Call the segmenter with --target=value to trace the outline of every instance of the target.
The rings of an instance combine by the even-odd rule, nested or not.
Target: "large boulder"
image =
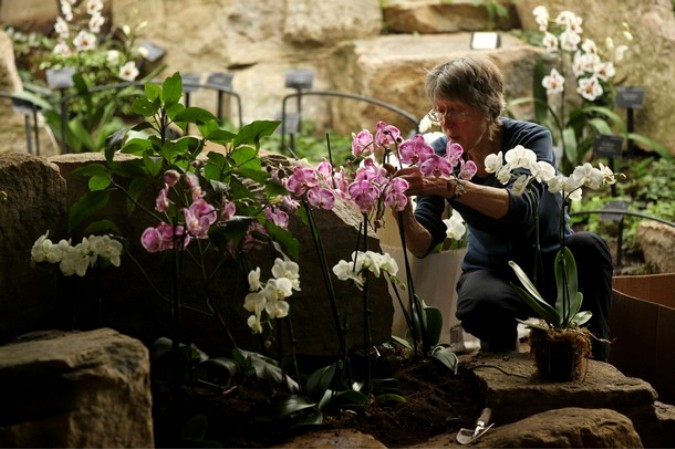
[[[426,73],[435,66],[452,58],[466,55],[472,52],[470,48],[471,33],[430,34],[428,35],[390,35],[351,41],[336,49],[329,72],[337,91],[356,92],[386,102],[412,114],[419,120],[430,110],[431,106],[426,96],[424,84]],[[536,57],[543,54],[542,50],[527,44],[512,36],[503,35],[501,49],[481,51],[492,58],[504,73],[506,84],[506,95],[511,98],[531,95],[531,76]],[[403,132],[414,130],[417,124],[397,113],[372,104],[356,103],[352,100],[338,100],[333,102],[332,119],[338,132],[350,134],[364,127],[372,130],[379,119],[400,127]]]
[[[145,346],[140,342],[110,329],[99,329],[89,332],[64,333],[52,332],[34,334],[14,343],[0,347],[0,447],[154,447],[149,355]]]
[[[495,15],[491,17],[486,3],[467,0],[455,0],[451,2],[439,0],[407,1],[387,2],[383,7],[383,13],[387,31],[394,33],[447,33],[467,31],[482,31],[490,29],[508,30],[519,27],[519,21],[514,4],[509,2],[504,6],[507,12],[506,16]]]
[[[285,88],[286,70],[297,68],[311,69],[317,73],[314,89],[330,89],[323,74],[331,48],[341,41],[378,35],[382,27],[382,13],[378,0],[352,0],[336,2],[254,0],[244,1],[224,1],[198,0],[190,2],[169,2],[161,0],[147,0],[141,3],[134,0],[115,0],[112,5],[112,21],[117,26],[138,24],[145,11],[153,11],[152,17],[140,32],[138,42],[148,40],[168,50],[162,62],[167,64],[166,75],[176,72],[201,74],[202,82],[211,72],[228,72],[234,74],[233,89],[244,98],[245,106],[242,111],[245,122],[261,119],[274,119],[280,116],[282,97],[294,91]],[[192,94],[192,104],[213,108],[213,92],[199,91]],[[225,113],[234,117],[234,109],[230,108]],[[179,23],[181,26],[166,26],[167,23]],[[315,108],[308,106],[306,110],[310,112]]]
[[[63,324],[58,321],[65,317],[59,312],[65,310],[58,300],[59,292],[65,295],[58,277],[58,268],[51,266],[31,267],[31,249],[36,239],[49,230],[51,239],[58,239],[64,236],[66,221],[66,184],[55,165],[49,163],[43,158],[17,154],[0,154],[0,191],[6,195],[6,200],[0,200],[0,272],[0,342],[19,334],[34,330],[53,327]]]
[[[645,261],[649,263],[656,269],[658,273],[675,273],[675,257],[672,256],[675,254],[675,228],[664,223],[652,220],[645,220],[640,222],[637,231],[637,238],[643,253]]]

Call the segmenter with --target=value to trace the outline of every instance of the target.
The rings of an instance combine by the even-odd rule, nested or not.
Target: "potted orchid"
[[[518,320],[531,328],[531,345],[540,378],[552,380],[580,380],[585,373],[586,357],[590,355],[592,334],[583,326],[591,319],[591,312],[581,310],[583,295],[578,290],[577,268],[574,256],[564,242],[565,210],[571,201],[580,200],[584,188],[596,189],[616,183],[612,170],[600,163],[597,169],[588,162],[578,167],[567,177],[556,173],[554,168],[546,162],[537,160],[534,152],[519,145],[504,155],[500,152],[486,157],[485,163],[487,171],[495,174],[504,185],[513,177],[517,178],[514,187],[514,194],[528,194],[530,185],[535,182],[543,183],[550,192],[560,194],[562,198],[561,205],[559,242],[560,246],[554,260],[554,270],[557,289],[557,297],[554,302],[539,291],[536,280],[538,260],[534,262],[535,271],[532,279],[515,261],[508,261],[521,285],[512,285],[518,294],[540,319],[539,323]],[[561,347],[564,360],[559,363],[554,359],[554,351]],[[535,257],[540,257],[538,232]]]

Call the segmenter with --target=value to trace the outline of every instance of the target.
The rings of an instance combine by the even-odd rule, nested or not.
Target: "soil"
[[[264,424],[254,421],[254,406],[262,399],[251,391],[237,387],[226,390],[204,385],[184,386],[176,396],[179,400],[170,400],[169,382],[155,371],[153,379],[153,399],[155,407],[155,437],[157,447],[224,447],[247,448],[271,447],[288,441],[296,436],[313,430],[343,428],[354,429],[371,435],[388,447],[406,447],[423,442],[433,436],[448,433],[453,434],[463,427],[473,427],[482,407],[473,378],[461,363],[457,374],[453,374],[448,368],[431,359],[379,360],[373,366],[373,378],[396,378],[400,392],[406,402],[387,405],[379,405],[372,394],[364,409],[357,412],[346,410],[324,415],[322,424],[291,428],[287,422]],[[187,420],[197,415],[203,416],[202,426],[208,425],[205,436],[198,439],[184,439]]]

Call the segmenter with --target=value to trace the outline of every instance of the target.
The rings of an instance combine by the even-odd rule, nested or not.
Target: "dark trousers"
[[[515,349],[517,337],[517,323],[514,318],[525,319],[536,315],[530,308],[517,294],[510,283],[521,285],[509,266],[502,270],[476,270],[465,272],[461,275],[457,285],[458,299],[456,316],[462,323],[465,330],[480,339],[486,350],[493,351],[506,351]],[[611,305],[613,268],[611,254],[605,241],[595,234],[588,232],[578,232],[567,238],[565,243],[574,255],[577,266],[579,291],[583,293],[582,309],[592,311],[592,318],[588,326],[590,331],[598,338],[609,339],[609,314]],[[543,256],[544,285],[539,291],[554,304],[557,292],[553,269],[555,253]],[[593,340],[593,358],[606,361],[609,355],[609,344]]]

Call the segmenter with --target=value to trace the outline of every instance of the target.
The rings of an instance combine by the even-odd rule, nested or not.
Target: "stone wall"
[[[619,78],[625,78],[625,83],[646,86],[647,100],[644,108],[636,112],[636,131],[662,142],[675,155],[675,137],[669,130],[675,126],[675,117],[670,112],[670,93],[675,87],[674,69],[671,63],[675,49],[675,20],[668,0],[628,0],[619,2],[568,0],[524,0],[516,2],[509,19],[501,19],[495,24],[488,21],[486,11],[468,1],[410,0],[382,2],[375,0],[347,0],[339,2],[321,2],[314,0],[287,0],[280,2],[269,0],[196,0],[188,3],[177,0],[109,0],[111,21],[116,25],[134,25],[148,21],[138,41],[149,40],[168,50],[164,59],[167,75],[176,72],[201,74],[203,82],[211,72],[228,72],[234,74],[233,89],[242,96],[244,121],[280,118],[283,97],[296,91],[285,86],[286,71],[295,67],[315,70],[314,90],[327,91],[334,90],[369,96],[406,110],[419,117],[429,109],[421,90],[425,69],[456,53],[455,41],[462,40],[464,50],[469,51],[467,32],[496,26],[505,31],[521,24],[526,30],[534,27],[531,10],[540,3],[553,11],[571,9],[584,17],[584,34],[601,43],[608,36],[618,36],[622,20],[628,24],[635,38],[629,60],[619,67]],[[326,128],[344,128],[353,133],[355,125],[372,127],[385,113],[374,107],[354,107],[355,103],[314,97],[303,101],[303,116]],[[4,20],[26,23],[28,10],[43,23],[48,13],[37,1],[3,0],[2,13]],[[213,109],[216,101],[212,90],[192,93],[193,104]],[[507,74],[507,83],[524,87],[529,82],[524,70],[518,69]],[[405,51],[418,38],[424,43],[426,34],[437,36],[434,44],[416,45],[414,59]],[[495,53],[506,68],[528,62],[505,61],[500,52]],[[357,115],[354,123],[341,124],[343,117]],[[503,30],[501,39],[507,43],[513,39]],[[229,104],[229,115],[234,119],[237,111]],[[383,61],[393,61],[386,67],[380,66]],[[354,70],[342,71],[355,63]],[[395,67],[411,69],[399,72]]]

